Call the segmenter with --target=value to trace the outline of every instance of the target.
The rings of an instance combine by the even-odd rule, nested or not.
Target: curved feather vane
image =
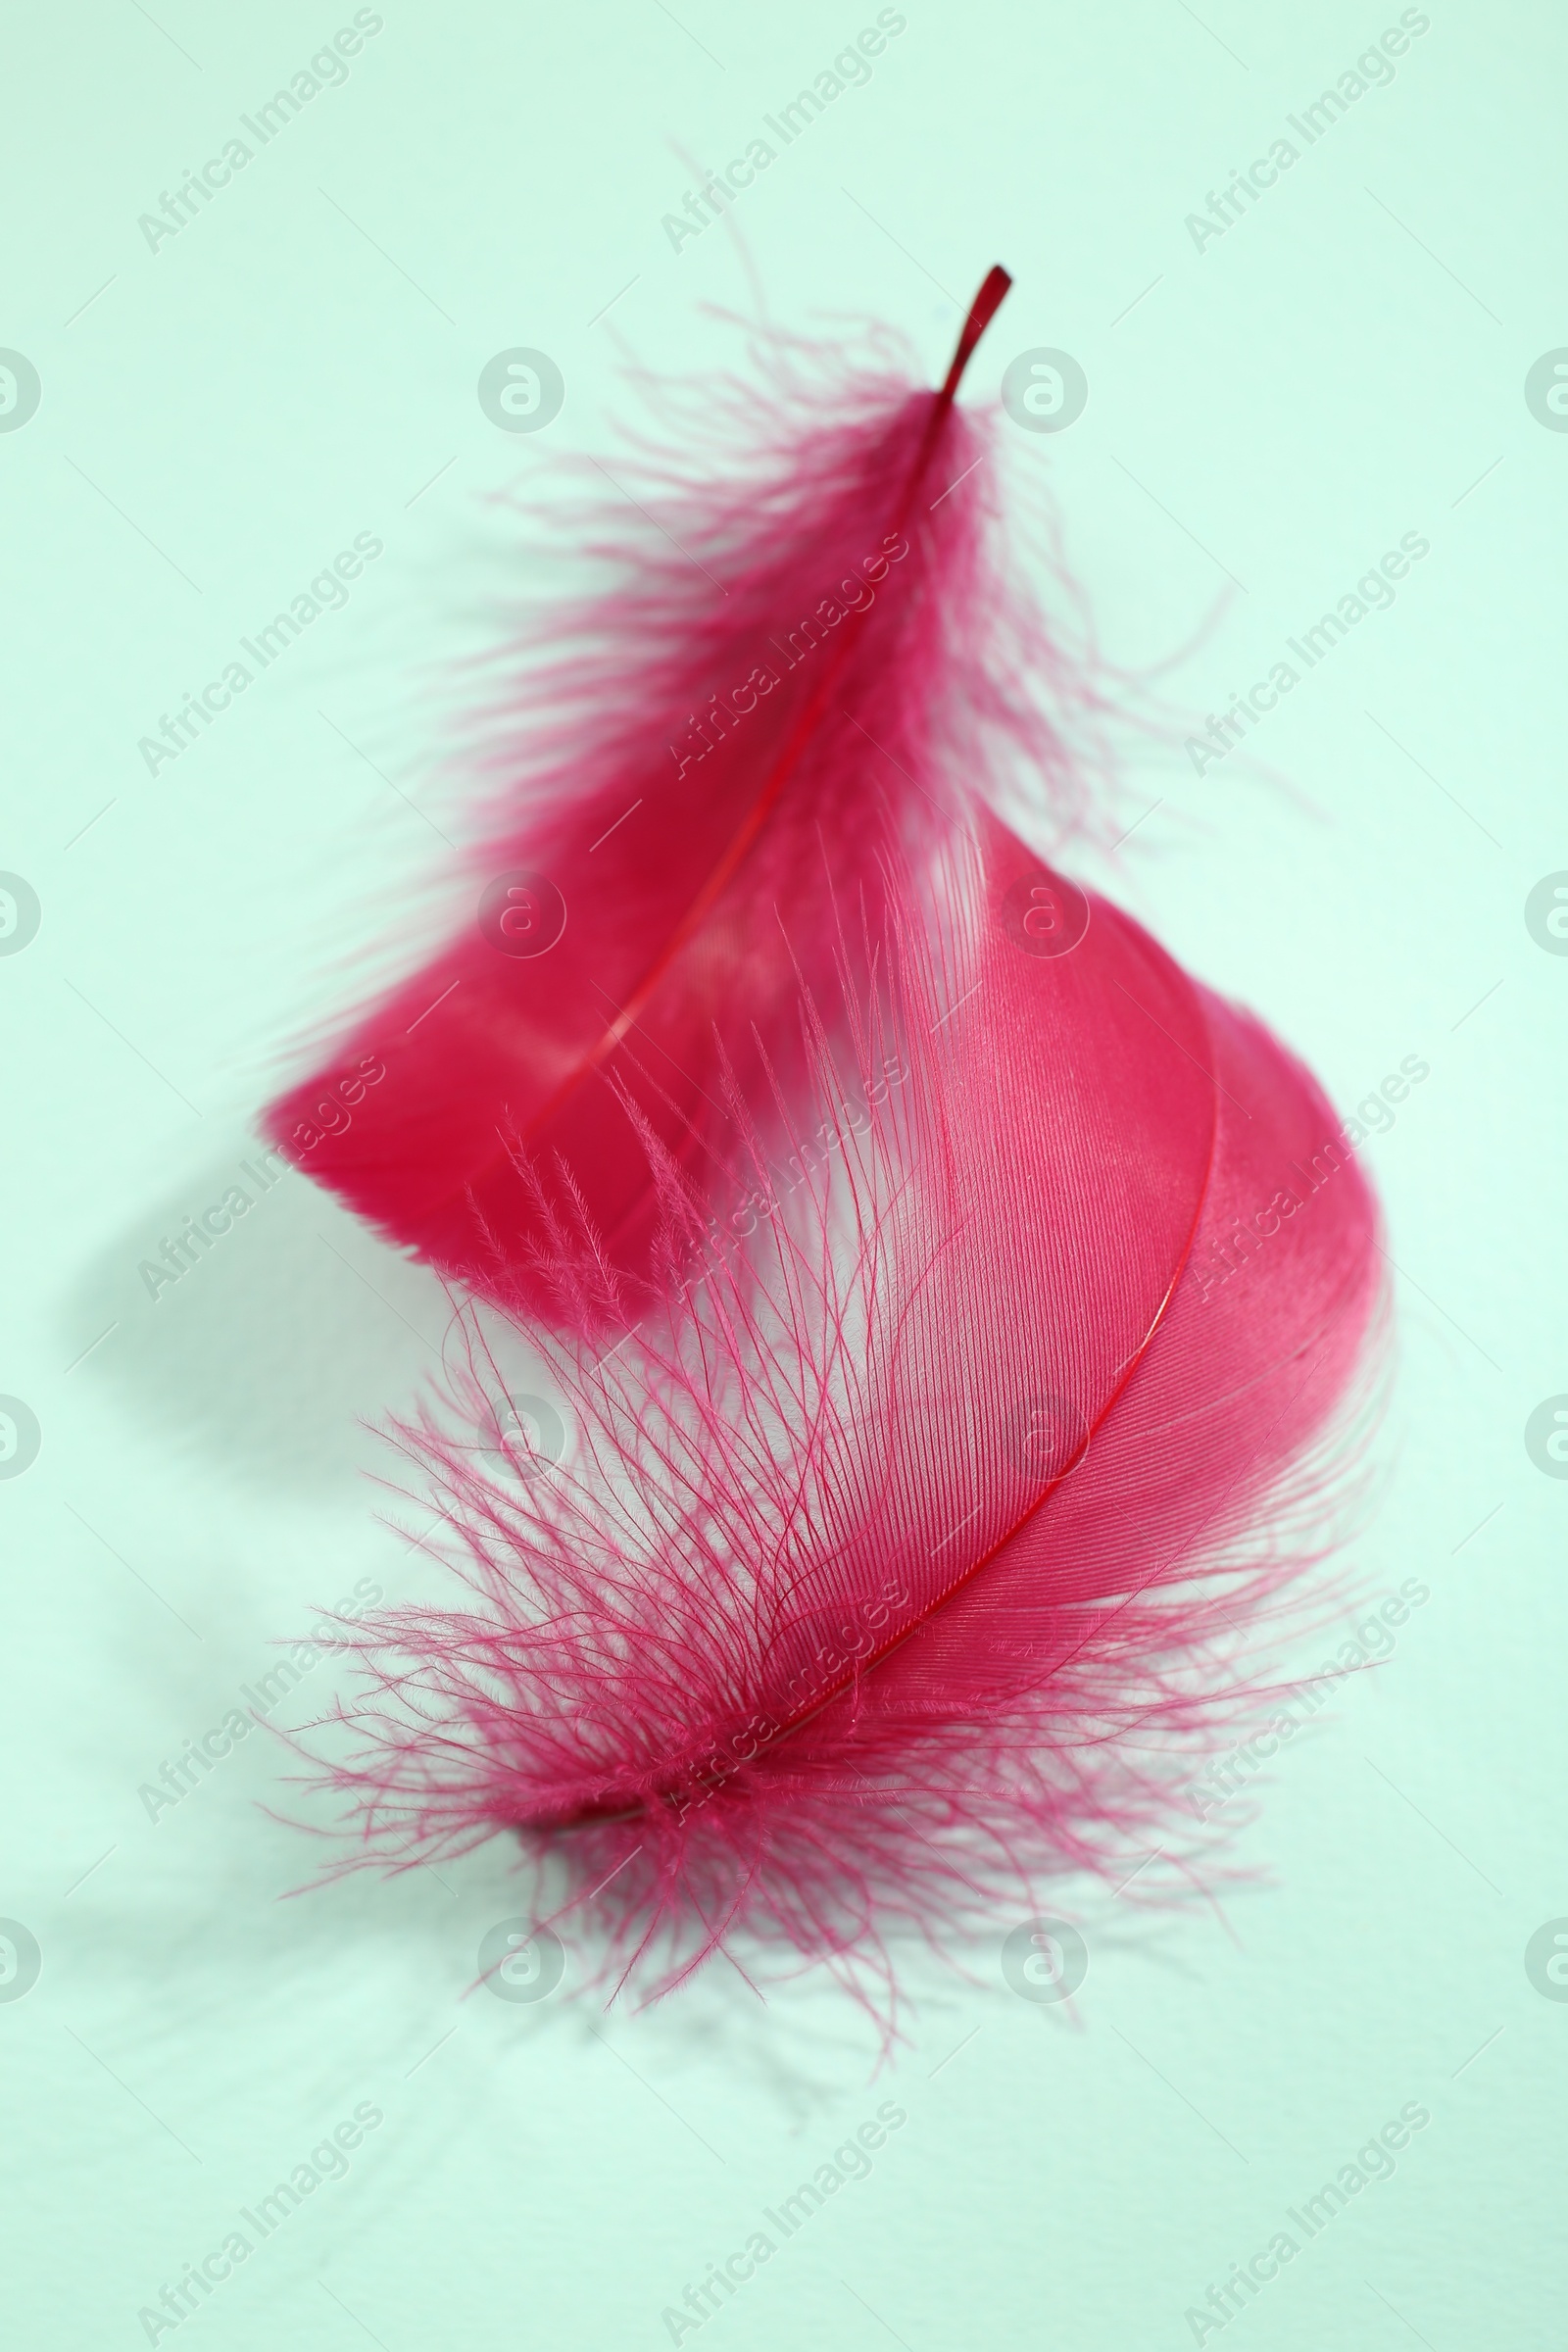
[[[721,1190],[738,1142],[721,1102],[726,1065],[759,1105],[767,1069],[793,1102],[808,1084],[796,1010],[802,981],[831,1006],[843,906],[881,922],[882,859],[891,851],[917,872],[1001,776],[1026,770],[1065,823],[1083,792],[1079,772],[1039,695],[1068,706],[1093,698],[993,560],[981,431],[953,405],[963,367],[1010,281],[997,269],[985,280],[939,393],[844,368],[827,393],[786,384],[770,413],[751,385],[714,404],[713,434],[751,443],[748,461],[699,480],[672,462],[588,515],[582,528],[614,582],[602,598],[560,614],[516,680],[517,725],[497,760],[504,815],[474,868],[475,920],[385,1000],[268,1117],[273,1141],[386,1234],[470,1285],[543,1312],[553,1299],[531,1271],[542,1234],[540,1201],[515,1165],[525,1156],[549,1204],[580,1203],[613,1265],[646,1273],[655,1226],[641,1123],[700,1186]]]
[[[927,915],[901,883],[881,955],[847,965],[845,1023],[806,1022],[818,1120],[781,1152],[733,1087],[728,1103],[752,1156],[741,1211],[711,1224],[651,1126],[640,1137],[654,1167],[668,1304],[604,1353],[559,1340],[551,1360],[580,1428],[576,1453],[558,1470],[514,1477],[436,1416],[404,1433],[449,1519],[465,1601],[394,1611],[351,1635],[365,1682],[324,1776],[353,1805],[360,1861],[406,1868],[506,1830],[563,1862],[618,1952],[659,1989],[717,1947],[827,1962],[859,1986],[889,1968],[886,1937],[908,1924],[928,1934],[1073,1866],[1107,1867],[1167,1811],[1175,1763],[1237,1692],[1215,1663],[1253,1604],[1283,1592],[1310,1550],[1336,1491],[1329,1446],[1377,1300],[1374,1206],[1314,1081],[1258,1023],[1195,983],[1128,917],[1056,875],[993,818],[935,874]],[[494,1381],[483,1311],[470,1310],[458,1398],[480,1421]],[[573,1279],[600,1288],[598,1319],[614,1320],[624,1294],[586,1245]]]

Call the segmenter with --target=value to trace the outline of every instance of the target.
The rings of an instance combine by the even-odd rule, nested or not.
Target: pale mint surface
[[[879,53],[785,143],[766,129],[878,17],[819,0],[784,12],[701,0],[364,10],[310,100],[247,131],[355,12],[92,4],[14,13],[8,35],[0,504],[6,555],[0,840],[0,889],[7,1261],[0,1388],[36,1417],[37,1459],[0,1484],[7,1617],[0,1953],[8,2344],[50,2348],[654,2347],[1157,2352],[1200,2341],[1268,2352],[1533,2351],[1562,2342],[1563,1964],[1548,1924],[1568,1917],[1561,1691],[1568,1485],[1531,1460],[1526,1421],[1568,1388],[1561,1075],[1568,970],[1536,886],[1568,868],[1561,707],[1568,434],[1559,430],[1566,22],[1543,2],[1404,11],[1405,48],[1353,74],[1399,8],[910,3]],[[500,1845],[448,1870],[283,1900],[320,1857],[285,1826],[287,1752],[254,1729],[172,1802],[140,1793],[238,1708],[297,1724],[340,1687],[328,1658],[273,1708],[262,1680],[321,1605],[416,1589],[407,1552],[377,1520],[369,1421],[408,1403],[438,1361],[442,1295],[295,1174],[256,1184],[251,1117],[400,889],[413,952],[442,924],[444,673],[523,571],[499,496],[546,486],[568,449],[611,457],[627,361],[704,373],[738,364],[739,336],[704,311],[752,301],[729,231],[674,234],[688,191],[760,138],[778,150],[732,210],[777,318],[880,314],[940,376],[968,297],[996,259],[1018,278],[966,388],[988,400],[1026,354],[1065,353],[1088,397],[1059,433],[1003,420],[1012,487],[1054,494],[1110,657],[1140,668],[1188,648],[1162,690],[1206,725],[1411,534],[1429,549],[1260,721],[1245,757],[1137,756],[1111,889],[1205,978],[1275,1020],[1348,1115],[1409,1058],[1431,1066],[1363,1150],[1388,1210],[1397,1371],[1352,1571],[1374,1604],[1412,1580],[1427,1593],[1289,1746],[1239,1765],[1238,1854],[1267,1885],[1171,1918],[1064,1883],[1089,1968],[1071,2005],[1022,1999],[1004,1978],[1002,1918],[961,1982],[911,1961],[907,2042],[884,2071],[864,2024],[810,1983],[759,2001],[730,1970],[644,2016],[569,1998],[469,1998],[482,1940],[525,1907]],[[253,1204],[173,1286],[137,1270],[237,1186]],[[238,660],[253,677],[175,758],[138,748]],[[761,2230],[776,2251],[698,2327],[683,2297]],[[1222,231],[1194,220],[1283,138],[1299,152]],[[321,580],[318,614],[265,664],[240,650]],[[174,234],[141,225],[212,158],[211,196]],[[831,2194],[774,2217],[841,2150]],[[1208,2294],[1260,2255],[1244,2310]],[[1308,1672],[1366,1619],[1360,1610],[1299,1657]]]

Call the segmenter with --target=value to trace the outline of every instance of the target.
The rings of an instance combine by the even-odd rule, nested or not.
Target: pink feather
[[[949,829],[1024,777],[1033,805],[1064,829],[1084,812],[1084,772],[1061,729],[1098,707],[1088,672],[1068,662],[997,555],[983,431],[953,405],[962,367],[1009,282],[999,269],[985,280],[941,391],[779,336],[764,347],[777,388],[705,386],[694,459],[663,453],[573,517],[581,544],[610,576],[604,595],[561,612],[514,653],[492,769],[499,813],[471,866],[475,916],[430,962],[391,990],[268,1115],[273,1141],[381,1231],[469,1286],[541,1312],[556,1302],[533,1275],[543,1208],[580,1202],[614,1267],[647,1274],[655,1225],[641,1123],[703,1190],[722,1195],[735,1140],[721,1102],[726,1067],[766,1123],[765,1068],[795,1102],[809,1084],[795,1008],[803,981],[825,1008],[838,1005],[839,906],[883,920],[883,858],[921,873]],[[539,1197],[516,1174],[519,1149],[534,1168]]]
[[[893,1977],[889,1942],[906,1928],[939,1938],[1073,1868],[1110,1869],[1158,1837],[1180,1851],[1171,1809],[1185,1755],[1246,1692],[1218,1664],[1319,1547],[1339,1486],[1331,1473],[1377,1298],[1374,1204],[1315,1082],[1255,1020],[1191,980],[1133,920],[1073,888],[989,816],[932,864],[875,892],[870,946],[843,959],[834,1020],[806,1001],[801,1057],[815,1093],[815,1122],[720,1076],[748,1164],[740,1213],[713,1221],[653,1120],[639,1128],[662,1302],[649,1308],[541,1191],[534,1201],[556,1262],[558,1328],[622,1327],[619,1338],[547,1342],[580,1435],[563,1467],[519,1478],[480,1447],[498,1363],[486,1309],[466,1308],[455,1405],[402,1434],[446,1517],[462,1601],[398,1609],[353,1634],[363,1688],[317,1762],[358,1826],[343,1867],[438,1861],[503,1830],[562,1867],[613,1960],[656,1992],[720,1949],[749,1969],[825,1962],[860,1990]]]

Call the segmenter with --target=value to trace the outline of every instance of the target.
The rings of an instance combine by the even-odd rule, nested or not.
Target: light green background
[[[42,408],[0,447],[6,599],[1,862],[38,890],[43,928],[0,972],[8,1123],[1,1384],[40,1416],[42,1454],[0,1494],[6,1565],[2,1912],[38,1936],[43,1976],[1,2015],[6,2342],[76,2351],[145,2342],[136,2314],[363,2100],[385,2125],[181,2329],[219,2347],[657,2346],[666,2306],[890,2095],[908,2125],[701,2333],[704,2346],[1155,2352],[1194,2341],[1183,2313],[1408,2100],[1432,2125],[1223,2334],[1259,2352],[1560,2346],[1567,2012],[1526,1982],[1525,1940],[1568,1905],[1561,1835],[1564,1485],[1531,1467],[1524,1418],[1568,1382],[1561,1192],[1564,960],[1531,943],[1522,902],[1567,856],[1561,712],[1567,444],[1525,410],[1526,368],[1568,337],[1561,160],[1568,24],[1557,7],[1432,4],[1426,36],[1235,228],[1198,254],[1183,220],[1397,17],[1375,2],[907,6],[907,32],[741,200],[736,217],[777,316],[878,312],[941,369],[966,296],[999,257],[1019,281],[976,367],[976,397],[1028,346],[1065,346],[1089,373],[1088,412],[1060,438],[1005,434],[1018,485],[1054,491],[1110,655],[1136,666],[1190,648],[1164,690],[1206,713],[1412,528],[1432,555],[1270,720],[1251,772],[1142,757],[1128,782],[1140,824],[1109,884],[1201,973],[1274,1018],[1347,1109],[1410,1053],[1433,1071],[1367,1153],[1387,1205],[1401,1336],[1375,1511],[1350,1559],[1374,1594],[1419,1574],[1433,1599],[1276,1769],[1238,1849],[1266,1885],[1165,1922],[1068,1885],[1092,1964],[1075,2015],[1019,2001],[983,1941],[968,1984],[914,1969],[906,2043],[874,2084],[872,2036],[809,1984],[760,2003],[725,1971],[652,2015],[466,1998],[482,1932],[519,1905],[499,1844],[452,1871],[283,1899],[316,1856],[273,1820],[288,1759],[258,1738],[154,1824],[136,1789],[359,1575],[406,1591],[405,1551],[375,1520],[360,1423],[407,1402],[440,1344],[440,1294],[293,1175],[156,1306],[134,1269],[180,1215],[221,1196],[293,1037],[342,999],[382,892],[404,890],[414,950],[440,918],[447,660],[482,642],[516,533],[496,496],[546,484],[559,452],[610,450],[626,360],[702,371],[738,356],[703,306],[748,299],[734,243],[716,228],[674,255],[659,227],[701,163],[724,162],[876,12],[626,0],[570,8],[389,4],[365,53],[177,238],[150,253],[136,221],[353,13],[102,0],[11,15],[1,172],[7,251],[0,336],[40,369]],[[149,777],[136,741],[361,530],[386,555],[195,747]],[[473,397],[484,361],[517,343],[555,356],[567,405],[534,440],[497,432]]]

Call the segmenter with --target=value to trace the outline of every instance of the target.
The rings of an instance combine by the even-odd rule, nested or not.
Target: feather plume
[[[536,1312],[560,1311],[559,1294],[534,1278],[545,1210],[580,1203],[617,1270],[647,1275],[656,1222],[642,1128],[710,1195],[732,1189],[739,1139],[724,1106],[724,1069],[767,1124],[770,1081],[797,1107],[809,1084],[796,1010],[802,983],[836,1019],[840,906],[867,906],[873,934],[882,926],[885,858],[917,876],[939,856],[949,829],[1024,780],[1044,837],[1058,838],[1084,815],[1086,781],[1073,722],[1098,715],[1092,672],[1066,659],[998,554],[985,427],[954,406],[962,368],[1010,281],[995,269],[983,284],[941,390],[919,391],[899,370],[775,335],[762,350],[776,388],[705,386],[696,460],[664,451],[571,516],[579,543],[605,569],[605,593],[557,612],[514,656],[490,767],[498,811],[472,860],[473,919],[430,961],[378,1002],[267,1115],[276,1144],[388,1237],[472,1288]]]
[[[400,1435],[442,1512],[462,1592],[347,1630],[362,1687],[313,1760],[356,1825],[342,1867],[439,1860],[502,1831],[565,1874],[620,1968],[657,1992],[720,1949],[751,1971],[825,1962],[858,1989],[892,1983],[891,1940],[908,1927],[935,1938],[1074,1868],[1110,1869],[1150,1830],[1168,1839],[1183,1758],[1245,1690],[1218,1662],[1318,1550],[1338,1494],[1336,1447],[1378,1298],[1373,1201],[1313,1079],[1255,1020],[1191,980],[1132,919],[1060,876],[989,816],[928,871],[880,889],[866,948],[842,958],[835,1018],[807,996],[801,1031],[815,1117],[776,1094],[760,1106],[719,1055],[728,1115],[747,1144],[744,1212],[714,1221],[652,1120],[634,1125],[657,1216],[661,1306],[629,1294],[568,1211],[535,1194],[565,1301],[547,1347],[579,1440],[562,1466],[501,1465],[480,1437],[497,1377],[488,1309],[466,1307],[453,1396]]]

